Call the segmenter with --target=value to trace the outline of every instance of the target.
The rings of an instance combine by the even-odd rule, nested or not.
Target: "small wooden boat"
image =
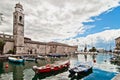
[[[21,56],[13,55],[11,56],[9,56],[8,59],[9,61],[17,63],[21,63],[25,61],[24,60]]]
[[[37,55],[37,59],[44,60],[48,57],[46,56]]]
[[[46,72],[43,73],[35,74],[32,80],[41,80],[45,78],[50,76],[54,76],[61,73],[68,71],[68,70],[67,66],[66,68],[63,68],[59,70],[52,72],[54,71],[48,72],[44,73]]]
[[[35,66],[32,67],[34,68],[32,68],[35,73],[38,74],[45,74],[46,75],[48,73],[54,74],[62,70],[67,69],[69,68],[70,62],[71,61],[66,61],[61,63],[59,62],[60,63],[57,62],[53,64],[48,64],[44,66],[39,67]]]
[[[57,58],[63,57],[67,57],[69,55],[65,54],[61,54],[55,53],[53,54],[49,54],[46,56],[51,57],[59,57]]]
[[[33,57],[24,57],[24,60],[27,61],[36,61],[37,59]]]
[[[88,74],[92,72],[92,65],[88,64],[81,64],[77,66],[70,69],[69,70],[70,74],[76,74],[77,72],[77,75],[84,75]]]
[[[92,71],[93,70],[89,71],[83,74],[84,73],[74,74],[70,74],[67,76],[71,79],[69,80],[80,80],[85,77],[92,73]]]

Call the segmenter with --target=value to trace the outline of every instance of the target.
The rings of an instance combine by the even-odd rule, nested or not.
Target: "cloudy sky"
[[[12,34],[13,26],[13,15],[15,4],[19,2],[23,5],[25,17],[25,27],[24,25],[25,33],[25,37],[29,37],[33,39],[32,40],[44,42],[53,41],[65,43],[72,45],[76,45],[79,44],[81,48],[86,44],[90,46],[95,46],[98,48],[103,48],[101,47],[108,49],[108,45],[109,47],[111,45],[114,49],[115,44],[114,43],[114,39],[120,36],[120,0],[2,0],[4,1],[0,1],[0,33],[3,33]]]

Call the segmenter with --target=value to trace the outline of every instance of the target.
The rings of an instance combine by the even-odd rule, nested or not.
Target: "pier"
[[[8,56],[4,55],[0,55],[0,60],[7,60]]]
[[[28,57],[37,57],[37,55],[35,54],[17,54],[17,56]],[[12,54],[10,55],[0,55],[0,60],[7,60],[9,56],[13,55]]]
[[[115,76],[112,80],[120,80],[120,72],[119,74]]]

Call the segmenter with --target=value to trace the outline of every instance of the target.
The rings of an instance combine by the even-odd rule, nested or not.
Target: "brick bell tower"
[[[24,20],[23,7],[20,3],[17,3],[15,7],[15,12],[13,14],[13,32],[14,44],[15,54],[24,53]]]

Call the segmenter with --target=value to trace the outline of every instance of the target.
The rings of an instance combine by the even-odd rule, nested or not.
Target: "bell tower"
[[[13,31],[14,45],[15,52],[16,54],[20,53],[24,53],[24,20],[23,7],[20,3],[17,3],[15,7],[15,12],[13,14]]]

